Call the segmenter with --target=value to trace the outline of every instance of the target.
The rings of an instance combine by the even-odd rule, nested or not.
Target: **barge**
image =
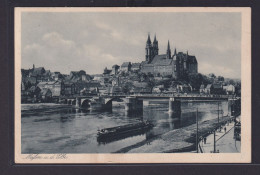
[[[106,128],[99,130],[98,131],[97,136],[97,140],[100,141],[109,139],[114,138],[120,137],[122,136],[131,135],[134,133],[138,132],[147,131],[153,127],[154,126],[151,122],[147,121],[144,121],[140,122],[131,124],[114,127],[110,128]]]

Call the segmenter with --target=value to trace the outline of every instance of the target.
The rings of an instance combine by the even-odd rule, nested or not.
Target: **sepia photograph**
[[[174,8],[15,8],[15,163],[215,163],[249,163],[251,159],[251,27],[250,8]]]

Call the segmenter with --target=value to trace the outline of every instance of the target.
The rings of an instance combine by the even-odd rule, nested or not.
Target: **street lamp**
[[[214,151],[212,152],[216,153],[216,129],[214,129]]]

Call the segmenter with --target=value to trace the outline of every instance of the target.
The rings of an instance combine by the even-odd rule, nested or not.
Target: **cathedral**
[[[154,41],[152,43],[150,38],[150,34],[148,34],[148,38],[146,43],[145,52],[145,59],[146,60],[141,63],[141,72],[145,73],[149,73],[149,72],[155,75],[160,75],[164,76],[168,75],[172,75],[173,78],[179,79],[186,75],[195,74],[199,73],[198,72],[198,65],[196,57],[188,54],[188,50],[187,53],[179,52],[177,54],[176,47],[172,56],[171,51],[169,40],[167,47],[166,54],[159,54],[159,51],[158,42],[155,35],[154,37]]]

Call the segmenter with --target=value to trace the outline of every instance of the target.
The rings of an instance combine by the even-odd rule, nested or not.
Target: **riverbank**
[[[241,142],[234,139],[234,133],[235,121],[233,121],[231,122],[226,124],[224,127],[226,127],[226,133],[223,129],[221,130],[216,131],[215,135],[216,145],[215,143],[216,151],[216,152],[223,153],[227,153],[225,152],[232,153],[240,152],[241,146]],[[209,153],[213,152],[214,148],[214,133],[209,135],[206,138],[206,143],[205,143],[202,141],[199,142],[199,144],[201,148],[199,151],[203,153]],[[240,118],[240,115],[239,117],[236,118]]]
[[[195,124],[190,125],[190,126],[174,130],[153,138],[147,141],[143,141],[119,150],[115,153],[141,153],[139,152],[146,153],[163,153],[184,152],[190,152],[195,150],[196,148],[196,124]],[[199,123],[199,136],[205,137],[210,134],[212,130],[218,127],[218,119],[212,119],[214,120],[210,120],[204,121]],[[220,125],[222,125],[231,118],[229,116],[225,116],[220,118]]]

